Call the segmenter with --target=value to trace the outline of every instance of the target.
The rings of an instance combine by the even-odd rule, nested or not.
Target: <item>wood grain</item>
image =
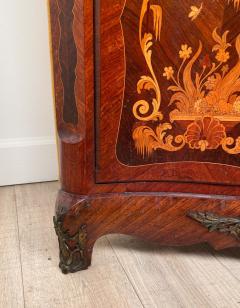
[[[140,12],[143,1],[124,1],[118,0],[112,9],[108,10],[110,1],[106,1],[99,6],[98,21],[99,26],[94,30],[99,37],[97,41],[96,48],[101,57],[96,64],[96,80],[101,87],[96,96],[96,120],[97,130],[96,141],[97,147],[96,156],[97,164],[96,177],[98,183],[106,183],[140,181],[162,182],[167,181],[174,182],[197,183],[200,188],[204,189],[203,183],[208,184],[215,183],[228,185],[233,184],[239,185],[240,172],[239,167],[239,155],[229,155],[216,151],[207,152],[184,150],[177,152],[154,151],[152,156],[143,158],[136,151],[132,137],[134,125],[147,125],[143,120],[136,122],[132,113],[133,104],[139,99],[151,100],[152,95],[144,93],[140,96],[136,89],[140,77],[149,74],[139,45],[138,34]],[[162,75],[167,62],[174,67],[179,63],[178,50],[183,42],[189,46],[198,45],[200,40],[207,46],[206,55],[210,49],[212,42],[212,35],[210,29],[217,27],[222,31],[229,29],[233,34],[230,40],[234,46],[233,38],[239,33],[238,26],[239,12],[235,13],[233,5],[229,6],[223,1],[213,2],[204,1],[204,8],[203,17],[193,23],[188,17],[188,12],[192,2],[188,0],[180,4],[175,1],[168,3],[161,3],[164,12],[163,23],[165,28],[161,31],[161,44],[156,44],[158,48],[152,51],[153,66],[158,74],[158,78],[161,89],[162,100],[161,109],[167,110],[170,108],[167,103],[170,99],[167,89],[169,85]],[[178,124],[172,123],[173,127],[180,135],[181,131]],[[205,20],[210,20],[209,27],[205,27]],[[150,1],[151,4],[161,4],[157,1]],[[166,188],[159,184],[157,190]],[[177,28],[175,21],[181,20]],[[154,128],[154,121],[149,125]],[[165,117],[163,123],[168,120]]]
[[[0,207],[1,211],[0,218],[0,287],[0,307],[17,307],[21,308],[24,307],[23,287],[22,283],[21,260],[19,246],[18,225],[18,221],[16,209],[15,194],[14,187],[5,187],[0,189]]]
[[[77,75],[75,91],[79,117],[79,125],[73,129],[63,123],[62,117],[63,99],[63,85],[61,79],[61,72],[59,60],[59,42],[61,38],[61,27],[58,20],[58,1],[64,0],[50,0],[53,55],[56,104],[56,111],[60,141],[61,165],[61,174],[62,188],[68,192],[84,195],[95,193],[120,192],[130,191],[134,192],[153,191],[199,193],[230,195],[240,195],[239,187],[232,183],[238,184],[239,168],[226,165],[217,166],[204,163],[200,165],[188,163],[177,164],[169,163],[146,166],[130,167],[119,163],[115,151],[118,134],[118,128],[121,114],[122,98],[124,90],[124,40],[120,21],[120,17],[124,7],[125,1],[116,0],[112,9],[108,10],[109,2],[95,3],[89,0],[75,0],[74,12],[75,16],[73,27],[75,45],[77,49],[78,61],[76,69]],[[232,11],[232,6],[226,10],[226,16],[217,18],[228,18]],[[212,185],[220,179],[226,185]],[[111,109],[106,105],[111,102]],[[135,13],[134,20],[138,18]],[[113,86],[109,86],[111,80]],[[110,57],[113,61],[108,61]],[[129,14],[132,16],[131,9]]]
[[[235,264],[236,266],[235,270],[239,269],[237,253],[236,249],[229,253],[225,252],[225,257],[221,256],[221,253],[216,253],[215,258],[211,253],[211,249],[204,245],[200,245],[189,248],[169,248],[163,247],[160,249],[155,245],[147,245],[147,243],[128,237],[118,236],[107,236],[113,248],[142,302],[145,307],[227,307],[237,307],[239,302],[239,291],[240,285],[238,277],[234,276],[234,271],[229,272],[229,268]],[[223,265],[228,263],[228,269]],[[218,261],[220,257],[223,264]],[[232,288],[233,284],[236,288]]]
[[[64,23],[58,14],[59,3],[69,13],[65,0],[50,0],[57,117],[60,153],[61,177],[61,189],[58,195],[56,208],[55,225],[60,244],[62,272],[72,272],[90,265],[93,246],[98,238],[109,233],[121,233],[137,236],[150,241],[155,241],[163,245],[189,245],[207,242],[217,249],[240,246],[240,242],[230,229],[223,226],[214,231],[188,216],[190,211],[201,212],[203,217],[207,217],[207,211],[212,218],[217,216],[225,222],[236,220],[240,217],[239,167],[223,164],[219,165],[218,156],[215,160],[211,151],[207,152],[211,157],[211,164],[207,162],[191,161],[174,163],[173,157],[163,160],[163,164],[158,164],[159,160],[155,160],[149,165],[142,165],[132,157],[123,163],[119,161],[116,151],[116,146],[120,130],[123,137],[117,150],[124,155],[128,151],[131,155],[135,155],[125,137],[131,138],[128,118],[124,117],[123,126],[119,129],[126,73],[124,48],[125,41],[135,48],[135,43],[129,31],[137,26],[140,12],[140,2],[119,0],[109,1],[74,0],[72,22]],[[77,54],[76,74],[68,81],[75,82],[74,96],[79,117],[78,125],[73,127],[63,120],[64,90],[68,92],[61,79],[61,63],[67,62],[58,58],[67,56],[59,51],[59,43],[70,31]],[[223,31],[228,26],[238,34],[238,19],[232,2],[214,1],[214,3],[207,2],[205,14],[211,13],[209,9],[212,5],[214,13],[211,22],[216,21]],[[188,44],[191,40],[196,48],[196,34],[199,30],[209,51],[210,33],[204,23],[199,23],[198,27],[189,27],[189,33],[186,33],[186,25],[179,17],[180,25],[175,29],[178,41],[187,39]],[[164,6],[165,14],[170,10],[176,17],[182,9],[186,20],[189,10],[190,0],[185,3],[174,1]],[[134,85],[140,73],[144,74],[140,52],[131,61],[132,53],[128,50],[128,64],[136,61],[139,67],[132,66],[135,79]],[[164,46],[166,57],[176,64],[167,41],[165,32]],[[63,39],[61,48],[68,50],[68,41]],[[152,3],[154,11],[158,1],[152,0],[145,3]],[[121,27],[121,15],[125,26]],[[132,79],[128,75],[127,79],[130,84]],[[181,10],[174,8],[181,5]],[[144,28],[148,27],[148,20]],[[80,232],[85,229],[87,233]]]
[[[239,239],[229,226],[214,229],[203,225],[189,215],[195,212],[212,213],[212,216],[217,217],[237,218],[239,214],[239,197],[230,197],[176,194],[169,195],[168,193],[144,193],[112,194],[98,195],[86,197],[69,194],[63,191],[59,191],[57,201],[55,221],[59,224],[59,228],[57,232],[60,246],[60,267],[64,273],[73,272],[86,268],[91,264],[92,252],[95,243],[98,238],[105,235],[116,233],[132,235],[150,241],[157,242],[162,245],[171,245],[175,246],[184,245],[190,245],[207,242],[213,247],[218,250],[233,247],[240,247]],[[84,239],[81,234],[83,227],[86,231]]]
[[[16,188],[20,238],[20,243],[22,259],[23,277],[26,307],[59,307],[103,307],[142,307],[140,302],[110,246],[105,238],[100,239],[96,245],[95,250],[95,259],[91,271],[84,272],[80,275],[75,275],[63,276],[57,267],[58,251],[57,243],[52,224],[52,205],[56,196],[58,184],[53,183],[40,184],[21,186]]]
[[[0,188],[0,205],[2,211],[0,217],[1,253],[0,306],[8,308],[13,307],[24,307],[23,300],[25,299],[25,308],[65,307],[76,308],[81,307],[126,308],[145,307],[188,308],[192,307],[221,308],[234,308],[239,306],[240,283],[239,279],[240,269],[239,257],[240,253],[239,249],[231,249],[217,253],[207,245],[199,245],[191,247],[174,248],[160,247],[129,236],[117,235],[112,235],[99,239],[94,247],[93,260],[93,265],[88,271],[84,271],[78,274],[63,276],[57,267],[58,251],[57,241],[52,228],[52,205],[59,185],[55,183],[45,183]],[[14,240],[16,231],[18,227],[15,203],[14,189],[16,189],[16,200],[18,207],[18,214],[23,271],[23,286],[19,268],[21,263],[17,257],[18,251],[18,239]]]

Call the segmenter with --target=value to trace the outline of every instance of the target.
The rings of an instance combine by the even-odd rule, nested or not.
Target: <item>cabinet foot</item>
[[[59,252],[60,257],[60,261],[59,266],[64,274],[73,273],[83,270],[87,269],[91,262],[91,256],[89,253],[90,249],[87,249],[87,225],[81,225],[76,233],[72,235],[69,234],[69,230],[65,230],[63,225],[64,217],[57,218],[56,216],[53,218],[55,230],[58,237],[60,253]]]
[[[90,266],[94,244],[99,238],[108,234],[123,234],[135,236],[151,242],[156,242],[162,245],[180,246],[191,245],[201,243],[208,243],[217,250],[233,247],[240,247],[239,234],[240,219],[239,210],[240,199],[234,197],[226,198],[222,201],[222,196],[210,197],[206,196],[160,193],[153,193],[103,194],[87,196],[80,196],[61,191],[58,194],[54,223],[60,247],[60,267],[63,273],[72,273],[86,269]]]

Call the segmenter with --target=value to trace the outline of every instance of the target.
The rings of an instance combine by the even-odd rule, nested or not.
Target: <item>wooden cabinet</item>
[[[60,266],[63,272],[74,272],[90,266],[93,246],[96,240],[103,235],[111,233],[130,234],[166,245],[188,245],[201,242],[207,242],[217,249],[240,245],[240,70],[240,0],[188,0],[184,1],[136,0],[50,0],[50,8],[57,125],[58,130],[62,188],[58,196],[54,222],[60,245]]]

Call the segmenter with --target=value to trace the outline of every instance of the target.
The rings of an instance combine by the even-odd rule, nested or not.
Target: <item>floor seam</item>
[[[222,262],[216,255],[215,253],[211,252],[210,252],[212,255],[217,261],[219,263],[226,269],[228,273],[230,273],[232,277],[233,277],[238,281],[240,282],[240,279],[231,272],[233,271],[230,271],[228,267],[223,263]]]
[[[112,245],[110,240],[109,240],[107,236],[106,237],[106,238],[114,253],[117,259],[117,260],[125,274],[133,289],[143,308],[145,308],[145,307],[135,287],[132,283],[132,282],[129,276],[121,262],[117,254],[116,253],[116,252]]]
[[[16,186],[14,186],[14,194],[15,204],[16,218],[18,239],[18,244],[19,254],[20,264],[21,274],[22,286],[23,302],[24,308],[26,308],[25,296],[25,292],[24,281],[23,275],[22,258],[21,250],[20,239],[19,223],[18,214],[17,201]]]

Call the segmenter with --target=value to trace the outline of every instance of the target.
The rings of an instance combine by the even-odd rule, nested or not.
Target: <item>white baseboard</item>
[[[0,139],[0,186],[20,184],[38,182],[58,180],[58,171],[57,152],[55,139],[50,137],[42,137],[40,138],[9,139]]]

